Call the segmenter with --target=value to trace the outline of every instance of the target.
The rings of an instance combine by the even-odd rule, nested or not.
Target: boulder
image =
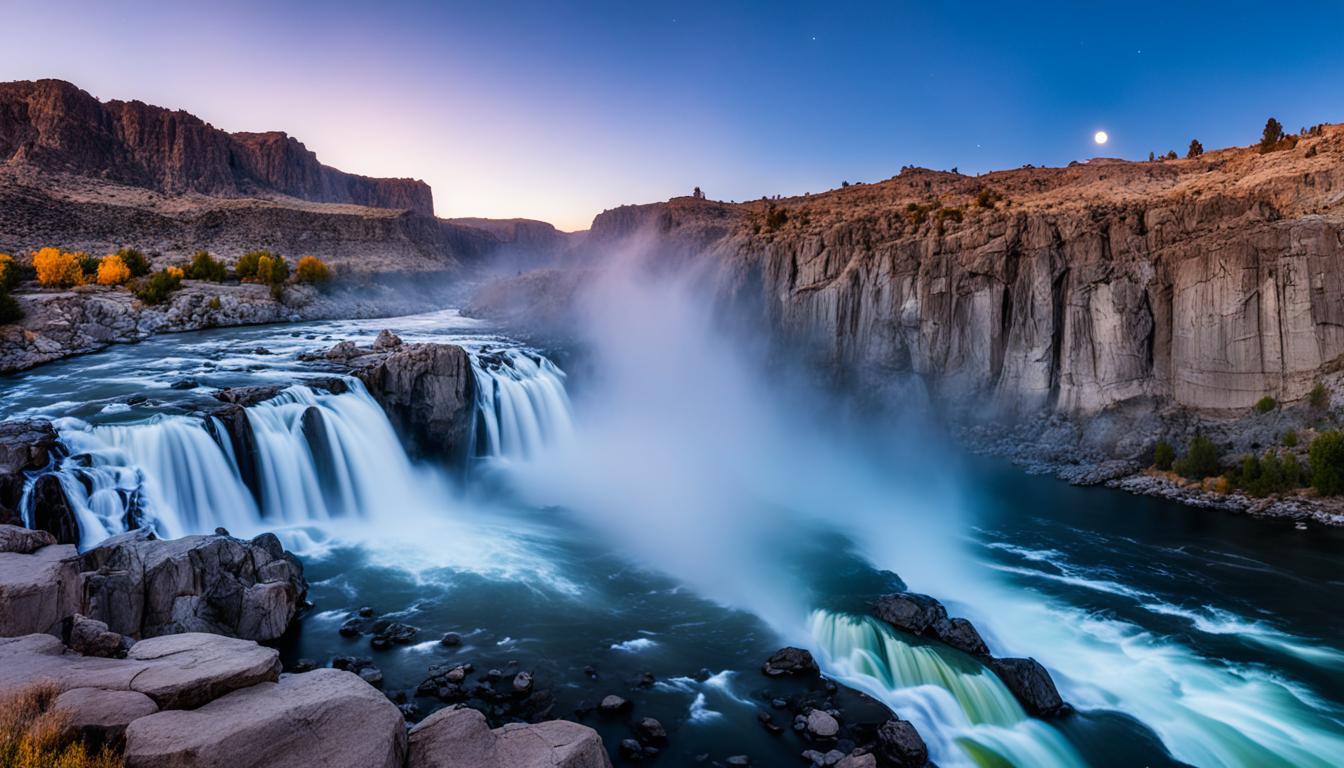
[[[1061,698],[1048,671],[1033,658],[1002,658],[990,660],[989,666],[1029,713],[1038,717],[1053,717],[1067,714],[1071,709]]]
[[[118,633],[110,631],[105,623],[84,616],[77,613],[63,620],[62,635],[63,642],[72,650],[83,655],[110,658],[123,657],[133,642]]]
[[[476,710],[449,708],[438,711],[412,729],[410,735],[410,768],[610,768],[611,764],[600,737],[593,729],[568,721],[550,721],[533,724],[513,723],[491,731],[484,715]]]
[[[922,635],[937,623],[948,618],[945,608],[935,599],[927,595],[906,592],[880,596],[875,605],[875,613],[879,618],[897,628],[915,635]]]
[[[406,734],[401,712],[389,700],[351,673],[332,669],[321,669],[299,675],[288,675],[225,695],[192,711],[165,711],[135,720],[126,730],[125,765],[129,768],[310,768],[402,768],[406,755]]]
[[[159,707],[146,695],[135,691],[123,690],[106,690],[95,688],[74,688],[61,693],[54,702],[54,707],[66,716],[66,737],[71,738],[81,738],[87,743],[94,746],[105,744],[116,746],[121,744],[127,726],[135,720],[159,712]]]
[[[140,639],[183,632],[206,632],[259,641],[271,641],[281,636],[294,618],[308,588],[300,562],[284,551],[274,534],[263,534],[249,541],[218,534],[159,541],[150,531],[138,530],[112,537],[78,558],[83,580],[83,614],[106,623],[112,631]]]
[[[931,630],[935,637],[952,647],[972,655],[981,657],[990,656],[987,646],[977,630],[969,620],[962,618],[952,618],[936,622]]]
[[[0,524],[0,554],[9,553],[28,555],[43,547],[58,543],[55,538],[50,532],[29,529],[14,525]]]
[[[389,351],[401,347],[403,343],[402,339],[388,329],[384,329],[380,331],[372,345],[373,351]]]
[[[467,351],[458,346],[442,344],[404,344],[370,356],[353,371],[383,408],[412,453],[458,460],[465,458],[475,421],[475,377]]]
[[[26,473],[43,469],[51,465],[64,451],[60,444],[58,435],[50,422],[42,419],[11,419],[0,422],[0,524],[22,525],[22,511],[19,506],[27,479]]]
[[[877,768],[878,763],[876,757],[870,753],[863,753],[855,752],[844,757],[835,763],[836,768]]]
[[[232,453],[238,468],[240,477],[252,493],[255,501],[260,505],[261,501],[261,484],[257,463],[258,449],[245,406],[235,403],[231,403],[209,411],[204,421],[206,429],[221,447],[227,447]]]
[[[248,407],[273,398],[286,388],[284,385],[254,385],[248,386],[226,388],[215,393],[215,397],[223,402],[238,405],[244,407]]]
[[[11,637],[36,633],[60,633],[62,619],[73,614],[79,607],[79,573],[74,560],[78,553],[72,544],[44,546],[27,554],[20,552],[0,552],[0,636]],[[10,533],[10,541],[23,541],[21,549],[44,539],[39,535],[31,537]]]
[[[817,738],[833,738],[838,734],[840,726],[836,718],[824,710],[818,709],[812,709],[806,716],[806,728],[809,734]]]
[[[912,724],[901,719],[891,719],[879,727],[877,733],[877,750],[888,763],[899,768],[921,768],[928,763],[928,752],[926,743]]]
[[[793,647],[785,647],[773,654],[765,663],[762,669],[763,673],[769,676],[807,676],[819,674],[819,668],[810,652],[804,649]]]

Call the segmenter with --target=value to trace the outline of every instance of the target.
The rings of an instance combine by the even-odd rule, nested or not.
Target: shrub
[[[152,274],[144,280],[135,292],[136,297],[145,303],[153,305],[162,303],[169,299],[172,292],[180,288],[183,271],[173,266]]]
[[[128,281],[131,277],[131,270],[117,254],[110,254],[103,257],[99,263],[96,272],[96,277],[98,285],[120,285]]]
[[[20,277],[20,272],[11,255],[6,253],[0,253],[0,288],[6,290],[10,290],[18,284]]]
[[[227,275],[227,268],[223,261],[215,259],[206,250],[200,250],[195,253],[191,262],[185,271],[185,276],[191,279],[215,282],[223,282]]]
[[[1289,429],[1283,433],[1281,440],[1282,444],[1286,447],[1292,448],[1297,446],[1299,442],[1299,437],[1297,431],[1294,429]]]
[[[150,263],[143,253],[136,248],[123,247],[115,253],[126,265],[130,270],[132,277],[142,277],[148,275],[151,271]]]
[[[959,223],[963,221],[963,215],[960,208],[950,207],[942,207],[936,212],[935,216],[936,222],[940,225],[949,220]]]
[[[1311,482],[1320,494],[1330,496],[1344,493],[1344,433],[1337,431],[1327,431],[1314,438],[1309,450]]]
[[[1286,490],[1296,489],[1301,487],[1303,479],[1302,474],[1302,468],[1296,455],[1291,452],[1287,452],[1283,457],[1283,471]]]
[[[765,227],[766,231],[772,231],[780,228],[788,221],[788,214],[784,209],[771,206],[767,210],[765,220]]]
[[[67,741],[65,735],[69,722],[67,714],[53,707],[60,690],[51,683],[38,683],[0,695],[0,766],[23,768],[115,768],[122,765],[120,757],[107,746],[97,753],[91,752],[81,741]]]
[[[308,283],[325,283],[331,279],[331,271],[323,261],[315,256],[308,255],[299,258],[296,268],[296,278],[299,282]]]
[[[1197,435],[1191,441],[1184,456],[1174,462],[1173,468],[1176,472],[1190,480],[1199,480],[1219,474],[1221,468],[1219,463],[1218,450],[1215,444],[1207,438],[1201,435]]]
[[[1313,387],[1308,396],[1309,403],[1313,408],[1322,409],[1329,405],[1330,395],[1327,389],[1322,383],[1318,382]]]
[[[1201,143],[1197,139],[1192,139],[1189,146],[1186,157],[1188,159],[1192,159],[1200,156],[1204,153],[1204,149]]]
[[[33,253],[33,263],[38,282],[45,287],[70,287],[84,284],[85,278],[79,259],[82,254],[65,252],[53,247],[45,247]]]
[[[1178,156],[1175,150],[1169,150],[1163,157],[1164,160],[1177,160]]]
[[[1261,414],[1267,413],[1275,409],[1278,404],[1274,397],[1266,396],[1255,402],[1254,408],[1255,412]]]
[[[1172,445],[1165,440],[1159,440],[1154,449],[1154,465],[1158,470],[1167,471],[1171,469],[1175,458],[1175,451]]]
[[[908,204],[905,210],[905,217],[911,224],[918,227],[924,223],[928,218],[928,214],[939,207],[938,203],[934,202],[923,205],[913,202]]]
[[[92,282],[96,277],[101,260],[84,252],[77,252],[75,255],[79,263],[81,271],[85,278],[85,282]]]
[[[988,187],[981,187],[976,196],[976,203],[978,207],[988,209],[994,208],[997,202],[1001,201],[1004,198],[1002,194]]]
[[[235,266],[235,270],[240,279],[247,281],[255,279],[259,262],[262,257],[273,257],[273,254],[267,250],[254,250],[246,253],[240,256]]]
[[[1237,485],[1251,495],[1258,498],[1285,492],[1296,488],[1300,480],[1300,468],[1294,455],[1288,454],[1291,459],[1291,470],[1287,460],[1281,457],[1277,451],[1272,449],[1266,451],[1263,457],[1257,457],[1253,454],[1248,454],[1243,460]]]

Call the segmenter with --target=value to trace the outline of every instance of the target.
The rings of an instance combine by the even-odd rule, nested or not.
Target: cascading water
[[[934,762],[945,765],[1084,766],[1084,761],[1061,734],[1044,722],[1030,718],[1000,680],[989,669],[956,652],[936,646],[905,642],[879,621],[868,617],[813,611],[808,626],[826,670],[849,685],[869,693],[912,722],[928,742]]]
[[[549,442],[563,438],[573,430],[569,400],[565,387],[565,374],[546,357],[519,349],[504,349],[475,354],[471,360],[477,384],[477,408],[478,418],[474,456],[522,460],[533,457]]]

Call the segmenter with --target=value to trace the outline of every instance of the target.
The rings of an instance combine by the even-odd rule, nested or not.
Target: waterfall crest
[[[1081,756],[1061,734],[1046,723],[1029,717],[994,672],[963,655],[934,646],[903,641],[895,632],[876,619],[818,610],[809,616],[809,630],[828,673],[884,702],[902,717],[912,721],[928,743],[934,761],[946,765],[1002,765],[1071,767],[1086,765]]]
[[[573,428],[571,408],[565,385],[566,374],[546,357],[521,349],[504,349],[472,355],[472,364],[477,383],[477,424],[474,455],[483,458],[523,460],[535,457],[546,444],[571,434]]]

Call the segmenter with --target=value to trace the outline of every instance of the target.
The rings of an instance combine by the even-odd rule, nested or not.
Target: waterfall
[[[573,429],[571,409],[565,386],[565,374],[548,359],[536,353],[517,348],[478,352],[471,358],[477,385],[476,407],[478,416],[473,455],[484,458],[525,459],[535,457],[547,443],[570,434]]]
[[[69,453],[54,470],[80,525],[82,548],[138,525],[168,538],[211,531],[216,527],[247,531],[404,509],[406,504],[423,502],[414,496],[420,484],[411,463],[382,410],[358,381],[351,380],[348,393],[323,394],[301,385],[292,386],[275,397],[246,409],[246,419],[257,455],[238,457],[221,420],[159,414],[141,423],[96,426],[70,417],[54,423]],[[257,488],[249,488],[240,466],[244,459],[255,462]]]
[[[943,765],[1084,766],[1085,762],[1064,737],[1048,724],[1030,717],[994,673],[968,656],[938,646],[902,640],[897,633],[876,619],[817,610],[809,616],[809,629],[827,673],[884,702],[902,717],[911,721],[928,743],[933,761]]]

